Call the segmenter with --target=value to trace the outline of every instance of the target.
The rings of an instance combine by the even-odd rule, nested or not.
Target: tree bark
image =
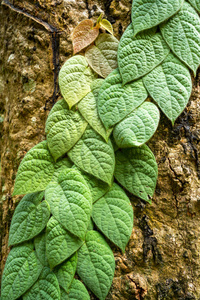
[[[87,18],[92,18],[95,22],[98,16],[103,12],[106,18],[113,23],[114,31],[117,38],[121,36],[130,21],[131,1],[125,0],[40,0],[12,1],[10,6],[9,1],[5,0],[1,2],[0,11],[0,126],[1,168],[0,231],[1,273],[9,252],[8,243],[8,233],[11,220],[14,210],[21,197],[12,197],[15,177],[19,164],[27,151],[39,142],[45,139],[44,127],[47,116],[54,102],[61,97],[58,87],[57,78],[59,67],[72,55],[71,32],[79,22]],[[148,300],[177,299],[183,300],[190,299],[200,299],[200,180],[200,164],[199,160],[200,140],[200,72],[193,81],[193,92],[189,103],[187,107],[172,127],[169,120],[163,115],[157,132],[148,144],[155,154],[159,169],[159,176],[155,193],[151,205],[145,203],[134,196],[130,196],[134,209],[135,216],[133,232],[125,253],[120,253],[118,248],[113,247],[116,261],[116,272],[110,292],[106,299],[144,299]]]

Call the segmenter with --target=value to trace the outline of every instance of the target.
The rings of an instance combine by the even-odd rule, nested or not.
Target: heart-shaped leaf
[[[85,54],[85,56],[89,64],[94,71],[99,75],[104,78],[106,78],[113,70],[117,68],[117,51],[119,42],[115,37],[111,35],[106,33],[101,33],[95,42],[95,45],[88,48]]]
[[[135,35],[139,32],[153,27],[168,19],[176,13],[181,7],[183,3],[183,0],[169,0],[165,1],[159,0],[135,0],[133,1],[132,10],[132,20],[134,31],[134,35]]]
[[[3,300],[14,300],[18,298],[22,295],[35,283],[39,276],[42,269],[42,266],[36,256],[35,252],[30,245],[24,244],[25,245],[15,247],[11,250],[8,256],[5,266],[2,278],[1,291],[1,296]]]
[[[136,146],[140,146],[148,141],[153,135],[157,129],[160,117],[160,114],[157,106],[150,102],[145,102],[137,108],[118,124],[116,126],[113,133],[116,143],[120,148],[126,148]]]
[[[79,249],[83,242],[78,238],[73,235],[68,231],[66,231],[54,217],[53,218],[52,216],[47,225],[46,247],[46,254],[51,268],[52,268],[61,263],[68,258],[75,252]]]
[[[176,119],[181,113],[186,106],[190,97],[192,89],[192,83],[190,73],[187,67],[177,58],[171,53],[170,53],[164,61],[164,62],[143,78],[144,84],[152,98],[156,101],[160,108],[167,117],[171,120],[173,124]]]
[[[110,134],[111,134],[112,130],[113,129],[111,129],[107,131],[106,130],[99,117],[97,106],[98,97],[100,88],[104,80],[100,79],[96,79],[91,85],[91,92],[86,95],[78,104],[78,108],[80,112],[85,119],[95,131],[101,135],[107,142]]]
[[[185,1],[180,11],[174,16],[160,26],[163,37],[171,49],[178,58],[186,64],[189,68],[193,70],[194,74],[196,74],[196,71],[200,63],[200,20],[198,15],[194,8],[190,4]]]
[[[70,109],[75,104],[81,100],[89,91],[90,93],[90,85],[93,80],[97,77],[90,68],[87,61],[84,57],[80,55],[76,55],[67,60],[65,63],[62,67],[59,73],[59,84],[61,92],[64,98],[68,104]]]
[[[84,118],[80,115],[78,111],[74,110],[69,110],[68,106],[65,100],[63,99],[57,102],[52,109],[48,117],[46,124],[45,131],[47,135],[47,140],[49,149],[51,153],[55,160],[57,159],[71,149],[74,145],[80,138],[84,132],[87,126],[87,123]]]
[[[119,187],[115,182],[110,190],[100,199],[94,204],[92,213],[92,217],[95,223],[105,236],[111,240],[115,244],[124,252],[127,244],[130,238],[132,232],[133,224],[133,209],[129,199],[123,189]]]
[[[104,29],[113,35],[113,28],[111,23],[106,19],[102,19],[101,21],[100,19],[99,25]]]
[[[154,156],[150,149],[145,144],[140,147],[135,147],[128,149],[118,150],[116,153],[116,161],[115,176],[119,183],[124,186],[127,190],[135,195],[148,202],[151,202],[151,199],[154,193],[155,188],[157,179],[158,172],[157,168],[157,164]]]
[[[126,85],[122,87],[122,80],[118,69],[116,69],[105,79],[103,83],[99,92],[98,103],[98,111],[101,119],[106,129],[107,129],[119,122],[127,115],[142,103],[146,99],[148,95],[146,90],[143,84],[142,80],[139,80]]]
[[[115,163],[115,157],[113,148],[110,140],[106,143],[101,136],[96,133],[92,128],[88,126],[84,134],[80,140],[76,144],[68,153],[71,160],[79,167],[86,172],[94,176],[111,185],[114,171]]]
[[[13,195],[17,195],[31,193],[39,191],[43,191],[51,180],[54,172],[54,161],[48,149],[47,142],[43,141],[35,146],[30,150],[27,153],[23,159],[18,169],[17,175],[16,177]]]
[[[83,281],[88,287],[100,300],[104,300],[110,288],[113,279],[115,267],[115,262],[114,257],[112,251],[102,236],[98,232],[94,231],[88,231],[85,242],[78,252],[78,259],[77,270],[78,274]]]
[[[169,48],[166,43],[163,39],[160,33],[156,33],[156,28],[143,32],[134,37],[134,31],[131,23],[127,28],[122,37],[119,44],[118,51],[118,64],[119,68],[123,81],[124,85],[145,75],[155,68],[158,65],[162,62],[169,53]]]
[[[81,174],[77,170],[73,169],[68,169],[63,172],[59,175],[57,183],[50,183],[47,188],[45,192],[45,198],[49,204],[53,215],[65,228],[75,235],[83,239],[87,230],[88,225],[91,214],[92,208],[92,198],[88,187],[86,182]]]
[[[200,1],[198,0],[188,0],[189,3],[199,12],[200,12]]]
[[[50,208],[47,202],[42,200],[44,193],[37,193],[29,194],[23,197],[23,198],[20,202],[15,210],[12,220],[10,228],[9,237],[9,245],[13,245],[18,244],[33,238],[37,235],[43,230],[47,223],[49,219],[50,215]]]
[[[59,174],[66,170],[67,169],[71,168],[73,165],[73,164],[69,158],[67,157],[60,159],[54,164],[54,173],[52,177],[51,182],[57,182]]]
[[[44,233],[40,233],[34,240],[34,243],[36,255],[39,260],[42,264],[44,266],[49,266],[46,254],[46,232],[42,232]]]
[[[74,279],[68,291],[66,293],[66,291],[61,289],[61,299],[64,300],[90,300],[90,298],[89,294],[87,290],[81,281]]]

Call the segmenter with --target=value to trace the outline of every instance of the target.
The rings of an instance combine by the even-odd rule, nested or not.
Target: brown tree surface
[[[8,245],[8,233],[11,220],[14,210],[21,197],[12,197],[14,182],[18,166],[27,151],[39,142],[45,139],[44,127],[47,116],[54,102],[61,97],[58,90],[57,77],[59,68],[73,53],[72,49],[71,36],[72,31],[79,22],[89,17],[96,21],[98,16],[103,12],[108,20],[113,24],[115,36],[119,39],[130,21],[131,0],[16,0],[12,0],[10,5],[8,1],[3,0],[0,7],[0,124],[1,168],[0,233],[1,272],[3,270],[9,250]],[[172,127],[169,121],[162,115],[160,124],[157,132],[151,140],[149,145],[156,157],[159,169],[159,177],[152,205],[146,204],[137,198],[131,196],[135,214],[134,226],[131,239],[123,256],[118,249],[113,247],[116,261],[116,269],[114,281],[107,299],[144,299],[149,300],[160,299],[200,299],[200,180],[200,164],[199,160],[200,140],[200,72],[193,82],[193,92],[188,106]]]

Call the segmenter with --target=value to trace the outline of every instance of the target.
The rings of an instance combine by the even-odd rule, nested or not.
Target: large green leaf
[[[127,243],[129,241],[133,226],[133,209],[129,199],[123,189],[114,183],[110,190],[100,199],[94,204],[92,213],[92,217],[95,223],[105,236],[109,238],[110,240],[124,251]]]
[[[67,60],[63,66],[62,67],[59,74],[59,84],[61,92],[64,98],[68,104],[70,109],[75,104],[81,100],[89,91],[90,93],[90,85],[92,81],[96,78],[96,76],[90,68],[89,68],[87,60],[83,56],[79,55],[76,55]]]
[[[113,133],[115,140],[116,144],[121,148],[125,148],[135,146],[140,146],[148,141],[152,137],[156,130],[159,122],[160,116],[159,110],[158,110],[157,106],[150,102],[145,102],[137,108],[118,124],[116,126]]]
[[[112,35],[105,33],[103,33],[99,35],[99,36],[96,40],[94,45],[89,48],[88,49],[85,54],[85,56],[89,64],[94,71],[99,75],[104,78],[106,78],[113,70],[117,68],[117,52],[119,41]]]
[[[73,165],[73,164],[69,158],[67,157],[60,159],[54,164],[54,173],[52,177],[51,182],[57,182],[59,174],[64,171],[72,167]]]
[[[79,249],[78,254],[78,259],[77,270],[78,274],[83,281],[96,296],[101,300],[105,299],[106,296],[110,288],[113,279],[115,267],[115,262],[114,257],[112,251],[102,236],[98,232],[94,231],[88,231],[84,245]]]
[[[9,245],[15,245],[33,238],[37,235],[43,230],[47,223],[50,216],[50,208],[47,202],[42,200],[44,193],[40,192],[41,193],[36,193],[25,195],[20,202],[15,210],[12,220],[9,235]]]
[[[118,69],[116,69],[105,79],[102,85],[99,93],[98,102],[98,112],[102,121],[104,125],[107,129],[119,122],[127,115],[143,102],[148,96],[147,92],[143,84],[142,80],[139,80],[126,85],[122,87],[122,80]]]
[[[124,84],[137,79],[147,74],[163,61],[168,54],[170,50],[166,43],[163,39],[160,33],[156,33],[156,28],[143,32],[134,37],[134,31],[131,23],[127,28],[122,37],[119,44],[118,51],[118,64],[121,75],[122,75],[123,83]]]
[[[87,290],[81,281],[74,279],[68,291],[66,292],[65,290],[61,290],[61,299],[64,300],[90,300],[90,298],[89,294]]]
[[[199,12],[200,12],[200,0],[188,0],[188,3],[189,1],[191,5]]]
[[[71,234],[70,232],[66,231],[54,217],[53,218],[52,216],[47,225],[46,247],[46,254],[51,268],[52,268],[61,263],[68,258],[75,252],[79,249],[83,242],[78,238]]]
[[[86,95],[80,102],[78,105],[78,108],[80,112],[85,119],[95,131],[101,135],[107,142],[110,134],[111,134],[112,130],[113,129],[109,129],[107,132],[106,130],[99,117],[99,116],[97,108],[97,104],[99,92],[101,86],[104,81],[103,79],[96,79],[91,85],[91,92]]]
[[[87,230],[88,225],[91,214],[92,208],[92,199],[91,194],[86,182],[81,174],[77,170],[73,169],[68,169],[63,172],[59,175],[57,183],[50,183],[47,188],[45,192],[45,198],[49,204],[53,215],[65,228],[75,235],[83,239]]]
[[[42,269],[42,266],[36,256],[32,246],[28,245],[24,244],[25,245],[15,247],[11,250],[8,256],[5,266],[2,279],[1,290],[1,296],[3,300],[14,300],[18,298],[26,292],[35,282],[38,278]]]
[[[38,259],[39,259],[43,266],[49,266],[46,254],[46,232],[44,232],[40,233],[34,240],[34,243],[36,255]]]
[[[30,149],[23,159],[18,169],[17,175],[16,177],[13,195],[25,194],[39,191],[43,191],[51,180],[54,172],[54,161],[48,149],[46,140],[34,146],[31,150]]]
[[[134,31],[134,35],[135,35],[139,32],[153,27],[168,19],[178,11],[181,7],[183,3],[183,0],[165,0],[167,1],[159,0],[135,0],[133,1],[132,10],[132,20]]]
[[[58,281],[55,274],[47,267],[44,267],[37,281],[31,288],[23,297],[23,300],[60,300],[60,290],[59,286]]]
[[[118,150],[116,153],[116,163],[115,176],[119,183],[122,185],[130,192],[144,200],[151,202],[151,199],[154,193],[155,188],[157,179],[158,172],[157,168],[157,164],[154,156],[150,149],[145,145],[139,147],[135,147],[128,149]]]
[[[65,100],[61,99],[55,104],[48,117],[45,130],[47,137],[48,146],[51,153],[55,160],[57,159],[71,149],[73,146],[80,138],[84,132],[87,126],[87,123],[81,115],[80,115],[78,111],[74,110],[69,110],[68,106]]]
[[[186,64],[189,68],[193,70],[194,74],[196,74],[196,71],[200,63],[200,20],[198,15],[194,8],[190,4],[185,1],[181,9],[175,16],[171,18],[160,26],[163,37],[171,49],[178,58]]]
[[[170,53],[164,61],[164,62],[143,78],[143,81],[148,91],[152,98],[156,101],[160,108],[164,113],[173,123],[187,105],[192,89],[192,83],[190,73],[187,67],[177,58],[171,53]]]

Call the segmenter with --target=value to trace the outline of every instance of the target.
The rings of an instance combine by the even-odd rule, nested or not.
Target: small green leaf
[[[97,104],[99,92],[101,86],[104,81],[103,79],[96,79],[91,85],[91,92],[86,95],[78,104],[78,108],[80,112],[85,119],[95,131],[99,134],[107,141],[113,129],[109,129],[107,132],[99,117],[98,111],[97,108]]]
[[[69,110],[68,106],[65,100],[63,99],[57,102],[54,106],[49,115],[47,120],[46,125],[45,131],[47,135],[47,141],[49,149],[51,153],[55,160],[62,156],[74,146],[74,145],[80,138],[84,132],[87,126],[87,122],[84,119],[79,113],[78,111],[73,110]]]
[[[90,85],[93,80],[97,77],[89,67],[85,57],[84,57],[80,55],[76,55],[67,60],[63,66],[62,67],[59,74],[59,84],[61,92],[61,93],[68,104],[70,109],[75,104],[81,100],[89,91],[90,93]]]
[[[133,1],[132,10],[132,20],[134,31],[134,35],[135,35],[139,32],[153,27],[159,24],[168,19],[176,13],[178,12],[178,11],[181,7],[183,3],[183,0],[169,0],[165,1],[159,0],[135,0]]]
[[[99,75],[104,78],[106,78],[113,70],[117,68],[117,51],[119,42],[115,37],[111,35],[106,33],[101,33],[95,42],[95,45],[94,45],[87,49],[85,56],[89,64],[94,71]]]
[[[37,193],[29,194],[23,197],[23,198],[20,202],[15,210],[12,220],[9,235],[9,245],[13,245],[18,244],[33,238],[37,235],[43,230],[47,223],[49,219],[50,215],[50,208],[47,202],[42,200],[44,193]]]
[[[25,245],[15,247],[11,250],[8,256],[5,266],[2,278],[1,290],[2,294],[1,295],[3,300],[14,300],[18,298],[22,295],[35,283],[39,276],[42,269],[42,266],[36,256],[33,248],[28,245],[24,244]]]
[[[83,281],[88,287],[100,300],[104,300],[111,286],[114,274],[115,266],[115,262],[114,257],[112,251],[102,236],[98,232],[94,231],[88,231],[85,242],[78,252],[78,259],[77,270],[78,274]]]
[[[42,264],[44,266],[49,266],[46,254],[46,232],[42,232],[44,233],[40,233],[34,240],[34,243],[36,255],[39,260]]]
[[[188,3],[189,1],[191,5],[199,12],[200,12],[200,1],[198,0],[188,0]]]
[[[171,53],[170,53],[164,61],[164,62],[143,78],[143,81],[148,91],[152,98],[156,101],[160,108],[163,112],[173,123],[185,108],[189,100],[191,94],[192,88],[192,83],[190,73],[187,67],[177,58]]]
[[[65,228],[75,235],[83,239],[85,235],[91,214],[92,208],[92,198],[88,187],[86,182],[81,174],[77,170],[73,169],[68,169],[63,172],[59,175],[57,183],[50,183],[47,188],[45,192],[45,198],[49,204],[53,215],[62,225]]]
[[[52,268],[61,263],[68,258],[75,252],[79,249],[83,242],[78,238],[71,234],[70,232],[66,231],[54,217],[53,218],[52,216],[47,225],[46,247],[46,252],[48,260],[49,263],[51,268]]]
[[[135,147],[128,149],[118,150],[116,153],[116,162],[115,177],[121,185],[122,185],[130,192],[144,200],[150,203],[154,192],[156,184],[158,172],[157,168],[157,164],[154,156],[150,149],[145,144],[140,147]]]
[[[101,27],[113,35],[113,28],[111,23],[106,19],[102,19],[99,23]]]
[[[133,224],[133,209],[129,199],[123,189],[119,187],[115,182],[110,190],[100,199],[94,204],[92,213],[92,217],[95,223],[105,236],[111,240],[115,244],[124,252],[127,244],[130,238],[132,232]]]
[[[137,108],[118,124],[116,126],[113,133],[116,143],[120,148],[126,148],[134,146],[140,146],[148,141],[153,135],[157,129],[160,117],[160,114],[157,106],[150,102],[145,102]]]
[[[197,69],[200,63],[200,20],[198,15],[194,8],[190,4],[185,1],[180,11],[174,16],[160,26],[163,37],[171,49],[178,58],[182,61],[196,74]]]
[[[68,291],[61,290],[61,299],[64,300],[90,300],[90,298],[89,294],[87,290],[81,281],[74,279]]]
[[[99,93],[98,102],[98,111],[101,119],[104,125],[107,129],[111,127],[122,120],[127,115],[142,103],[146,99],[148,95],[146,90],[143,84],[142,80],[139,80],[126,85],[122,87],[122,80],[118,69],[116,69],[105,79],[102,85]]]
[[[23,300],[36,300],[34,299],[41,300],[59,300],[60,298],[60,290],[59,286],[58,281],[54,273],[50,271],[49,267],[44,267],[41,274],[36,282],[27,293],[23,296]]]
[[[53,176],[51,180],[51,182],[57,182],[59,175],[59,174],[68,169],[72,167],[73,165],[73,164],[69,158],[67,157],[60,159],[55,163],[54,168],[54,172]]]
[[[76,144],[68,153],[71,160],[79,167],[86,172],[94,176],[111,185],[115,164],[115,157],[113,148],[110,139],[107,144],[100,135],[99,135],[93,130],[88,126],[84,134],[80,140]]]
[[[50,181],[54,172],[54,161],[48,149],[47,142],[43,141],[35,146],[27,152],[20,165],[18,169],[17,175],[16,177],[13,195],[17,195],[31,193],[45,190],[45,189]]]
[[[162,62],[169,53],[169,48],[166,43],[163,39],[160,33],[156,33],[156,28],[143,32],[134,37],[134,31],[131,23],[127,28],[122,37],[119,44],[118,51],[118,63],[120,72],[122,76],[124,86],[127,83],[137,79],[147,74]]]

